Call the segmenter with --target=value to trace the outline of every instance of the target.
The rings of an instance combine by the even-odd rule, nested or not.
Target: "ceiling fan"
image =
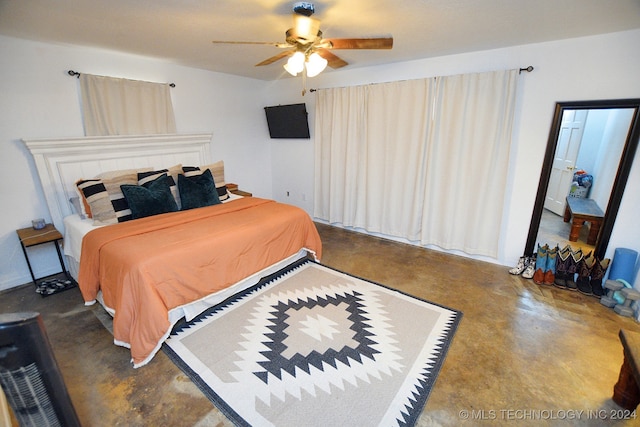
[[[306,2],[298,2],[293,5],[293,27],[286,31],[285,42],[218,41],[212,43],[251,44],[261,44],[274,46],[278,48],[287,49],[280,53],[256,64],[256,66],[263,66],[271,64],[288,57],[290,58],[284,66],[285,70],[294,76],[306,70],[306,77],[312,77],[322,72],[327,65],[334,69],[346,66],[348,63],[330,51],[336,49],[391,49],[393,45],[393,37],[367,38],[323,38],[320,28],[320,21],[311,17],[315,11],[314,5]]]

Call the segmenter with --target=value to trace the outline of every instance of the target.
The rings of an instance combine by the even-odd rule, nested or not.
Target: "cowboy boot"
[[[556,267],[557,259],[558,245],[552,249],[549,249],[547,253],[547,260],[546,269],[544,275],[543,284],[550,286],[554,284],[555,280]]]
[[[568,276],[567,270],[569,266],[572,249],[569,244],[562,249],[557,252],[556,265],[556,271],[554,283],[556,286],[563,289],[567,287],[566,283]]]
[[[519,258],[517,265],[513,268],[509,270],[509,273],[513,275],[519,275],[523,273],[526,268],[526,262],[528,257],[524,256],[523,256]]]
[[[590,282],[592,293],[595,296],[599,298],[604,295],[604,293],[602,285],[602,281],[610,262],[610,259],[606,259],[600,260],[596,257],[591,273],[591,278]]]
[[[595,258],[589,254],[588,256],[583,258],[578,267],[578,277],[576,281],[577,287],[580,292],[586,295],[592,295],[592,292],[590,280],[591,272],[595,263]]]
[[[535,270],[533,277],[533,282],[539,285],[544,284],[544,274],[546,270],[547,258],[548,246],[546,244],[542,247],[538,244],[536,255]]]
[[[575,251],[571,251],[566,272],[566,285],[567,289],[573,291],[577,290],[577,285],[575,281],[575,276],[578,271],[578,267],[584,257],[582,250],[580,249]]]
[[[528,256],[530,257],[526,257],[525,264],[526,264],[525,269],[522,274],[522,277],[526,279],[532,279],[534,274],[535,270],[536,259],[535,256]]]

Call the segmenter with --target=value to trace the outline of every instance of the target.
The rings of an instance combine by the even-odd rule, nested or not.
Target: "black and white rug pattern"
[[[242,293],[211,309],[192,321],[176,328],[166,343],[165,351],[192,379],[225,415],[238,425],[266,426],[387,425],[414,425],[426,402],[461,317],[461,312],[424,301],[378,284],[354,277],[311,261],[298,262]]]

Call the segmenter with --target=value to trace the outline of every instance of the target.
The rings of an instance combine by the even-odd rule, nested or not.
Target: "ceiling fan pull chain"
[[[306,70],[302,72],[302,87],[303,85],[302,92],[302,96],[304,96],[306,92]]]

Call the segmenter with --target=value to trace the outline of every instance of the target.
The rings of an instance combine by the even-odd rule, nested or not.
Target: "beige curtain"
[[[385,84],[321,90],[317,92],[316,123],[316,165],[315,216],[330,222],[377,232],[419,240],[423,202],[425,142],[431,116],[432,80],[412,80]]]
[[[109,77],[81,74],[80,83],[85,136],[124,135],[162,134],[176,133],[176,127],[170,92],[169,84],[163,84]]]
[[[446,249],[463,251],[470,254],[497,257],[503,210],[515,105],[518,70],[450,76],[437,79],[434,122],[429,139],[425,167],[426,176],[420,244],[433,244]]]
[[[431,244],[476,255],[497,256],[516,90],[517,70],[406,81],[355,87],[319,90],[316,95],[315,163],[316,169],[314,216],[329,222],[403,238],[425,245]]]

